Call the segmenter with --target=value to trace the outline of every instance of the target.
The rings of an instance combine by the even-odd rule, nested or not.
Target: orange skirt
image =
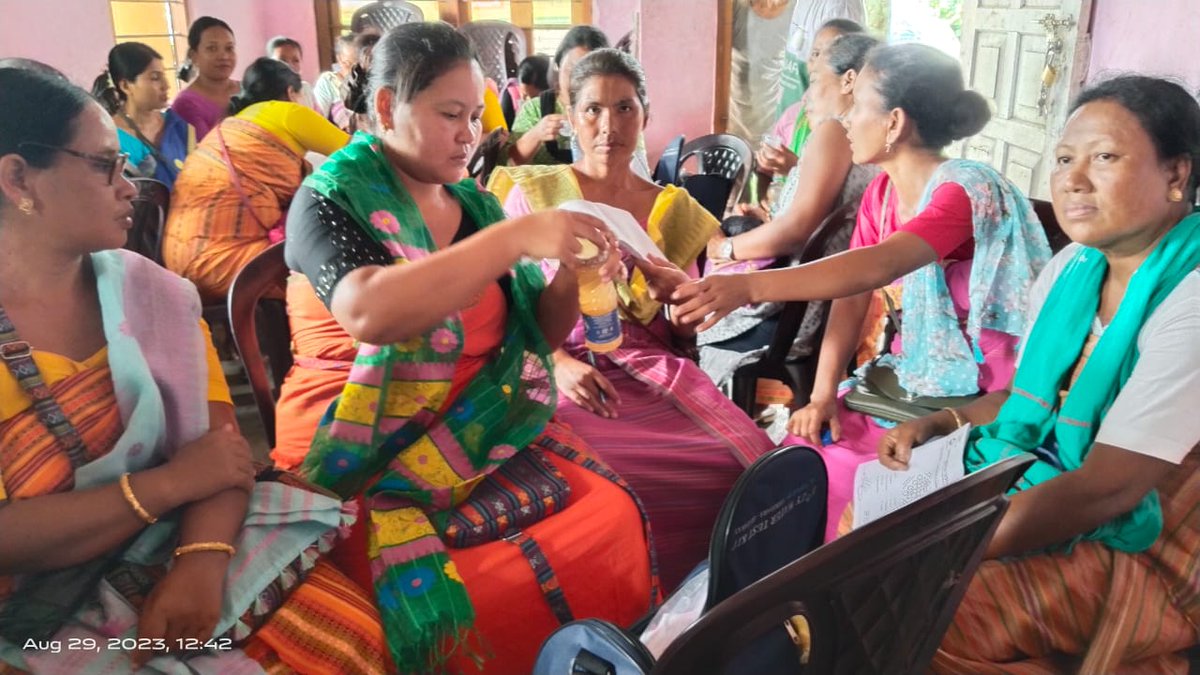
[[[602,618],[626,627],[648,612],[651,583],[649,556],[640,513],[627,492],[606,479],[566,459],[547,453],[546,457],[563,473],[573,490],[567,508],[524,530],[545,553],[575,618]],[[471,644],[478,645],[483,662],[482,672],[468,654],[458,654],[446,665],[449,673],[486,673],[490,675],[526,675],[531,672],[540,645],[559,625],[541,591],[531,567],[517,545],[502,540],[471,548],[447,550],[464,582],[476,614]],[[366,517],[359,519],[350,537],[335,550],[332,561],[364,588],[373,588],[366,556]]]

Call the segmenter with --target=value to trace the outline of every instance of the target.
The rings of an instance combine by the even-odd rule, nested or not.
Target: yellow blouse
[[[33,359],[48,387],[62,380],[84,371],[104,365],[107,359],[107,347],[103,347],[94,354],[83,361],[77,361],[55,353],[33,350]],[[213,346],[208,325],[201,318],[200,327],[203,334],[208,366],[208,398],[209,402],[232,403],[230,392],[223,373],[217,352]],[[0,424],[22,412],[33,403],[7,368],[0,368]],[[3,488],[0,484],[0,499],[3,499]]]
[[[302,156],[309,151],[329,156],[349,142],[349,136],[315,111],[303,105],[287,101],[267,101],[250,105],[235,116],[250,121],[266,130],[286,144],[295,152]]]

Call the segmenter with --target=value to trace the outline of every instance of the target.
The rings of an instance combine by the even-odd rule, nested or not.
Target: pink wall
[[[95,0],[20,0],[3,3],[3,17],[0,21],[0,56],[32,58],[49,64],[65,72],[70,79],[78,84],[88,87],[104,68],[108,52],[114,44],[112,18],[108,3]]]
[[[609,37],[610,41],[614,43],[619,40],[633,28],[635,13],[639,10],[642,3],[638,0],[593,0],[592,7],[592,22]]]
[[[315,17],[312,1],[302,0],[188,0],[188,15],[191,20],[206,15],[221,19],[230,25],[235,34],[238,48],[239,63],[234,76],[240,78],[241,71],[255,59],[265,55],[265,45],[269,39],[278,35],[285,35],[299,41],[303,47],[303,60],[301,73],[304,80],[313,82],[322,69],[317,62],[317,43]]]
[[[1094,0],[1092,53],[1089,66],[1088,81],[1095,81],[1113,73],[1134,71],[1145,74],[1170,76],[1185,81],[1193,91],[1200,86],[1200,60],[1196,59],[1194,44],[1200,33],[1200,12],[1194,0]]]
[[[640,0],[641,22],[640,60],[646,70],[648,94],[651,102],[650,119],[645,135],[647,150],[652,167],[668,141],[680,133],[691,139],[711,132],[715,97],[715,72],[718,16],[716,2],[692,0]],[[595,4],[605,3],[610,0],[601,0]]]

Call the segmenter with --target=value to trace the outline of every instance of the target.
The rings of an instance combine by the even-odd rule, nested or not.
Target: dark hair
[[[865,29],[862,25],[852,20],[844,18],[834,18],[825,22],[817,29],[816,33],[829,29],[833,29],[844,35],[859,33],[863,33]]]
[[[870,51],[880,44],[879,40],[865,33],[858,32],[843,34],[833,41],[823,54],[829,66],[836,75],[840,76],[851,70],[861,71]]]
[[[218,27],[226,30],[233,34],[233,30],[225,21],[209,16],[202,16],[193,21],[189,28],[187,39],[189,51],[195,51],[199,49],[203,33],[211,28]],[[186,82],[190,80],[194,68],[189,58],[178,70],[178,77]]]
[[[914,121],[922,144],[926,148],[941,149],[953,141],[971,136],[983,129],[992,115],[987,101],[977,92],[964,88],[963,73],[957,60],[932,47],[910,43],[878,47],[871,51],[864,69],[871,69],[877,76],[877,90],[883,98],[885,109],[901,108]]]
[[[0,157],[14,153],[24,158],[32,167],[43,168],[51,165],[56,155],[53,151],[40,146],[65,147],[74,139],[76,127],[75,121],[92,100],[88,93],[61,77],[37,70],[7,67],[0,69],[0,89],[5,95],[5,104],[0,107]],[[35,142],[37,146],[21,145]]]
[[[302,86],[300,76],[286,64],[267,57],[259,57],[246,70],[241,81],[241,89],[238,94],[231,98],[229,106],[229,114],[234,115],[250,105],[261,102],[276,100],[288,100],[288,88],[299,92]]]
[[[293,47],[303,54],[303,49],[300,43],[294,39],[281,35],[269,40],[266,45],[266,56],[273,56],[273,52],[277,49],[288,46]]]
[[[633,31],[629,31],[618,40],[613,46],[615,48],[621,51],[632,54],[633,50],[633,39],[634,35]]]
[[[21,57],[6,57],[0,59],[0,69],[13,69],[30,70],[57,77],[66,80],[68,79],[65,74],[52,66],[37,60]]]
[[[644,70],[638,61],[627,53],[611,48],[603,48],[591,52],[578,61],[572,71],[569,86],[569,98],[573,107],[577,101],[578,95],[587,81],[593,77],[610,75],[623,77],[633,85],[643,109],[648,111],[649,101],[646,92],[646,80]]]
[[[606,35],[598,29],[589,25],[577,25],[568,30],[556,50],[554,57],[555,66],[560,66],[566,54],[573,49],[584,46],[588,51],[592,51],[609,47],[609,42]]]
[[[1162,161],[1183,157],[1189,158],[1192,163],[1190,180],[1186,190],[1189,200],[1194,201],[1197,185],[1200,181],[1200,104],[1180,84],[1164,79],[1138,75],[1123,75],[1094,84],[1080,93],[1072,104],[1069,112],[1073,113],[1086,104],[1101,101],[1111,101],[1123,107],[1137,118],[1141,126],[1154,143],[1158,157]]]
[[[377,33],[364,33],[355,36],[351,43],[356,49],[357,61],[346,75],[343,87],[343,103],[346,109],[356,115],[364,115],[369,113],[370,99],[369,76],[374,47],[382,37]],[[352,124],[356,121],[352,119]]]
[[[346,33],[338,36],[336,41],[337,43],[337,49],[342,49],[346,47],[353,46],[358,35],[351,33]]]
[[[519,83],[531,85],[543,91],[549,89],[549,79],[550,59],[547,55],[536,54],[527,57],[520,62],[517,72],[517,78]]]
[[[385,34],[374,49],[371,57],[369,97],[373,100],[375,92],[383,88],[391,88],[399,101],[410,102],[419,93],[430,86],[436,79],[463,61],[477,62],[475,53],[468,39],[448,24],[437,22],[415,22],[400,25]]]
[[[116,114],[125,102],[126,96],[119,86],[122,81],[133,82],[146,70],[152,61],[162,59],[161,55],[148,45],[137,42],[126,42],[114,46],[108,53],[106,70],[95,79],[92,86],[92,94],[110,114]]]
[[[356,55],[359,62],[362,63],[367,59],[374,48],[382,38],[382,34],[371,32],[358,34],[353,36],[351,43],[355,48],[357,53]]]

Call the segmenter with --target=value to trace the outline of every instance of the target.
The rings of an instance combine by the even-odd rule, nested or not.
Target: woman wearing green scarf
[[[1098,84],[1080,94],[1057,149],[1051,182],[1055,212],[1064,231],[1076,242],[1059,253],[1043,272],[1031,294],[1033,320],[1012,385],[957,410],[949,410],[896,427],[882,439],[878,456],[890,468],[904,469],[913,447],[966,421],[977,426],[964,458],[969,471],[1015,453],[1032,452],[1039,458],[1019,482],[1009,508],[934,662],[940,672],[1179,672],[1188,669],[1181,652],[1200,643],[1200,578],[1194,568],[1200,549],[1200,414],[1200,214],[1193,213],[1200,162],[1200,106],[1180,85],[1158,79],[1127,75]]]
[[[369,97],[376,136],[360,133],[307,180],[290,211],[286,256],[293,269],[303,272],[341,330],[359,343],[342,392],[326,411],[300,470],[306,477],[362,504],[361,524],[339,553],[343,570],[374,593],[390,654],[399,672],[528,672],[542,638],[571,616],[601,616],[627,624],[645,612],[657,594],[648,537],[636,500],[617,476],[587,457],[590,452],[572,432],[550,420],[556,401],[549,354],[571,330],[578,316],[578,279],[571,269],[584,237],[619,260],[613,239],[596,219],[553,210],[507,221],[496,199],[462,175],[480,137],[484,90],[482,73],[466,39],[444,23],[404,24],[383,37],[373,53]],[[546,285],[536,260],[559,259],[569,271]],[[492,519],[499,537],[460,537]],[[494,499],[471,501],[472,494],[501,484],[506,491]],[[557,498],[536,486],[566,483],[570,493]],[[518,504],[497,516],[513,495]]]

